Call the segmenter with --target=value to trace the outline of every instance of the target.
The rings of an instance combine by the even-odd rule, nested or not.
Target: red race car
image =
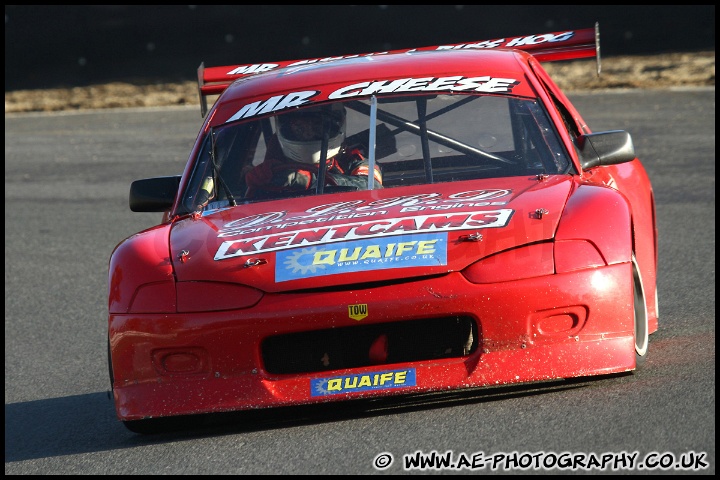
[[[160,224],[125,239],[113,251],[109,262],[108,345],[111,382],[117,416],[131,431],[147,433],[162,423],[192,415],[545,381],[634,371],[648,353],[648,336],[658,329],[656,278],[658,243],[653,190],[627,131],[593,132],[543,68],[541,62],[599,56],[597,28],[361,55],[198,69],[203,124],[182,175],[136,180],[129,189],[131,211],[163,212]],[[219,95],[208,111],[206,97]]]

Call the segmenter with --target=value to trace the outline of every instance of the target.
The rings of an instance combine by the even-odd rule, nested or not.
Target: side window
[[[554,104],[556,107],[565,125],[574,142],[581,133],[572,119],[571,113],[567,109],[554,95],[550,94]]]
[[[187,212],[193,212],[204,201],[203,194],[211,198],[208,208],[216,208],[227,205],[230,200],[240,201],[244,196],[246,188],[244,179],[246,171],[263,160],[266,147],[263,132],[262,122],[267,122],[267,119],[240,124],[230,125],[215,129],[207,138],[198,157],[189,183],[184,195],[182,204]]]
[[[560,114],[567,129],[574,141],[580,134],[590,133],[590,130],[583,118],[580,115],[572,106],[570,102],[548,74],[539,62],[532,60],[530,65],[537,75],[548,95],[552,99],[553,103]]]

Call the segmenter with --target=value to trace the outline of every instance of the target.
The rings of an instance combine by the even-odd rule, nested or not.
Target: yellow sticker
[[[348,313],[349,317],[357,321],[364,319],[368,314],[368,308],[367,304],[358,304],[354,305],[348,305]]]

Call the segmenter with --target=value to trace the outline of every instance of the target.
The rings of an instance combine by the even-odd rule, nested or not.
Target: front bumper
[[[471,284],[459,272],[436,278],[364,290],[282,294],[268,294],[252,309],[194,314],[113,314],[108,318],[116,411],[120,420],[127,420],[317,403],[347,399],[503,385],[624,372],[635,368],[631,264],[621,264],[569,273],[494,284]],[[436,330],[443,320],[461,318],[464,326],[447,338],[460,336],[458,341],[438,340],[442,351],[429,349],[423,354],[399,356],[392,354],[400,343],[417,341],[406,326],[429,325]],[[339,338],[326,332],[342,331],[347,346],[354,328],[359,342],[368,342],[368,360],[336,365],[338,354],[351,348],[321,343],[309,347],[303,338]],[[308,357],[289,370],[283,370],[284,364],[301,355]],[[283,341],[288,342],[289,354],[277,361],[270,360],[282,353]],[[439,329],[423,338],[444,336]],[[384,340],[371,341],[382,337],[385,324],[389,328]],[[352,359],[365,349],[356,345]],[[470,325],[470,336],[462,337]],[[317,355],[317,369],[312,365]]]

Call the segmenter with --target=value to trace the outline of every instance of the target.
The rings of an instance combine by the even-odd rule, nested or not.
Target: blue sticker
[[[417,234],[359,240],[277,252],[275,277],[277,282],[320,276],[371,270],[425,266],[438,266],[447,265],[447,233],[434,233],[430,234]]]
[[[315,397],[364,391],[375,390],[383,390],[397,388],[402,388],[416,386],[416,376],[415,369],[392,370],[365,374],[347,375],[323,378],[311,380],[311,396]]]

